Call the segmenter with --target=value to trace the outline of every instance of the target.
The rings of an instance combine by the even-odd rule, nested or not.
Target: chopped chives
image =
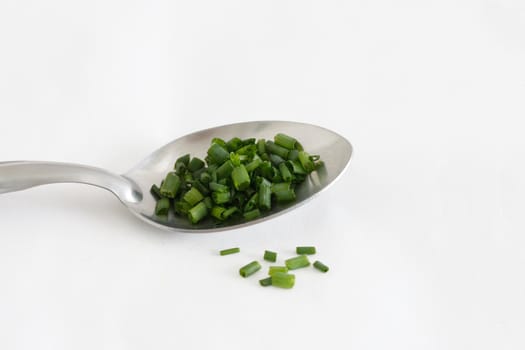
[[[277,253],[272,251],[265,250],[263,258],[264,258],[264,260],[272,262],[275,262],[277,257]]]
[[[274,273],[279,272],[286,273],[288,272],[288,268],[285,266],[270,266],[269,268],[268,275],[272,276]]]
[[[240,248],[236,247],[235,248],[231,248],[222,250],[219,252],[221,256],[233,254],[238,253],[240,252]]]
[[[167,198],[163,197],[157,201],[155,209],[155,215],[159,216],[163,215],[167,215],[170,207],[170,200]]]
[[[271,286],[272,284],[272,278],[271,276],[260,280],[259,281],[260,285],[265,287],[267,286]]]
[[[309,266],[310,264],[309,260],[308,259],[305,255],[301,255],[285,260],[285,264],[288,269],[292,270]]]
[[[246,221],[255,219],[273,208],[274,203],[289,202],[296,199],[295,188],[305,181],[308,174],[323,165],[318,154],[312,155],[304,151],[298,140],[284,133],[277,133],[273,139],[261,139],[232,137],[227,141],[217,137],[213,138],[204,159],[185,154],[176,159],[173,171],[167,173],[159,186],[153,185],[149,190],[156,201],[155,210],[159,206],[160,213],[166,210],[162,208],[167,202],[157,203],[163,198],[168,198],[168,204],[174,207],[175,215],[186,215],[191,223],[196,223],[210,216],[221,222],[234,217]]]
[[[188,212],[188,217],[191,223],[194,224],[198,223],[200,221],[205,218],[208,212],[208,208],[204,202],[200,202],[195,206],[191,208]]]
[[[305,254],[307,255],[316,254],[316,248],[313,246],[300,246],[296,247],[296,253],[300,255],[304,255]]]
[[[180,177],[174,172],[170,172],[166,175],[165,179],[160,188],[160,192],[162,196],[170,198],[175,198],[180,187],[181,183]]]
[[[258,261],[252,261],[252,262],[240,268],[239,272],[242,277],[247,277],[253,274],[262,268]]]
[[[313,266],[317,269],[322,272],[327,272],[329,269],[329,267],[324,264],[323,263],[319,261],[315,261],[313,264]]]
[[[272,282],[272,286],[289,289],[293,287],[295,283],[295,275],[282,272],[276,272],[271,276]]]

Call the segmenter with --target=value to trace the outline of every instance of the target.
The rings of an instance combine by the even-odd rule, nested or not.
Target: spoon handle
[[[54,162],[28,161],[11,161],[9,162],[0,162],[0,194],[9,192],[18,191],[41,185],[56,183],[80,183],[94,185],[108,190],[117,196],[123,203],[136,203],[142,201],[142,193],[139,188],[134,182],[127,178],[107,171],[103,169],[84,165]]]

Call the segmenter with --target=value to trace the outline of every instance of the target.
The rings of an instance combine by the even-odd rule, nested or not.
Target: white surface
[[[80,185],[54,185],[0,196],[0,349],[405,349],[524,349],[525,343],[524,218],[525,181],[523,119],[525,111],[525,9],[522,1],[114,1],[4,1],[0,2],[0,160],[32,159],[78,162],[123,172],[164,143],[196,129],[243,120],[284,119],[316,123],[341,133],[353,143],[355,152],[350,169],[338,183],[307,205],[290,214],[257,226],[219,234],[169,234],[136,220],[109,192]],[[263,289],[256,284],[260,274],[244,281],[236,275],[238,267],[271,248],[288,257],[297,244],[316,244],[319,258],[333,268],[324,276],[313,270],[298,271],[294,290]],[[216,256],[217,249],[240,245],[243,254],[226,257]]]

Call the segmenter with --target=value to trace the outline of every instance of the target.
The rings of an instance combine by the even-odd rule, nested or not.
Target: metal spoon
[[[123,175],[114,174],[103,169],[82,165],[55,162],[23,161],[0,162],[0,193],[17,191],[41,185],[55,183],[81,183],[93,185],[109,190],[134,214],[143,220],[155,226],[176,231],[197,232],[213,232],[255,224],[277,216],[302,204],[324,189],[340,176],[347,166],[352,154],[352,146],[345,138],[334,132],[318,126],[302,123],[282,121],[258,121],[226,125],[195,132],[175,140],[160,148]],[[258,219],[246,222],[241,220],[218,224],[209,219],[193,225],[185,218],[172,215],[167,219],[154,216],[155,201],[149,190],[152,184],[159,184],[179,156],[189,153],[193,156],[204,156],[212,138],[217,137],[227,140],[233,137],[246,138],[262,138],[271,139],[277,132],[291,135],[298,139],[310,154],[319,154],[325,165],[314,172],[301,184],[296,189],[297,201],[284,205],[278,205]]]

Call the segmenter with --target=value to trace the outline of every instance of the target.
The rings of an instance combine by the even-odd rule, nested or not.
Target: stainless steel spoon
[[[152,225],[176,231],[197,232],[213,232],[255,224],[279,215],[304,203],[336,180],[346,168],[352,155],[352,146],[345,138],[334,132],[318,126],[302,123],[282,121],[256,121],[220,126],[196,132],[177,139],[157,150],[125,174],[121,175],[114,174],[103,169],[82,165],[55,162],[23,161],[0,162],[0,193],[17,191],[41,185],[55,183],[82,183],[97,186],[111,191],[132,213]],[[271,139],[277,132],[291,135],[298,139],[310,154],[319,154],[325,165],[313,173],[296,190],[297,201],[285,205],[278,205],[258,219],[246,222],[242,220],[218,224],[209,219],[193,226],[185,217],[171,216],[167,219],[158,218],[154,214],[155,201],[149,191],[152,184],[159,184],[179,156],[189,153],[193,156],[203,157],[208,149],[211,139],[217,137],[228,140],[233,137],[246,138],[262,138]]]

